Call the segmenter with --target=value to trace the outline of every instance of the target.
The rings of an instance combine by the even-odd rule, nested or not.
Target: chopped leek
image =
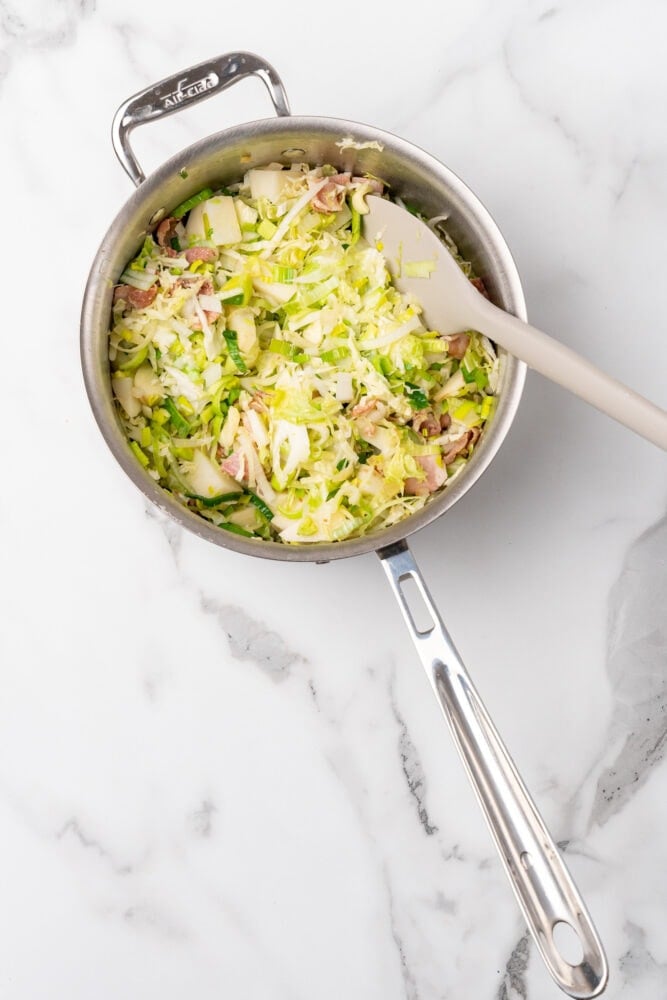
[[[164,406],[168,412],[172,423],[177,431],[183,436],[188,436],[190,433],[190,425],[183,417],[176,406],[175,402],[169,397],[164,398]]]
[[[240,490],[239,492],[231,492],[211,497],[207,497],[202,495],[187,492],[184,494],[187,498],[199,501],[204,507],[211,508],[217,507],[224,502],[229,502],[237,500],[244,495]]]
[[[172,217],[179,220],[194,207],[209,198],[213,195],[213,190],[206,188],[183,202],[170,212]]]
[[[150,462],[148,457],[136,441],[130,441],[130,447],[135,456],[143,467],[146,468],[149,466]]]
[[[229,522],[223,522],[218,524],[218,527],[240,536],[250,538],[255,537],[254,533],[245,529],[239,525]]]
[[[239,349],[237,332],[233,330],[227,329],[222,332],[228,348],[229,354],[240,373],[245,374],[247,371],[243,358]]]
[[[247,491],[249,497],[250,503],[254,505],[265,518],[269,521],[273,519],[273,512],[265,502],[255,493],[250,490]]]

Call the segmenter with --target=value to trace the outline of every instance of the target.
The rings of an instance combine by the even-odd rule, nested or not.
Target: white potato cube
[[[218,246],[223,246],[241,242],[241,231],[235,207],[233,198],[229,196],[216,196],[198,204],[191,210],[185,229],[187,239],[204,240],[210,239]]]
[[[157,376],[149,363],[144,363],[139,368],[134,375],[133,393],[141,402],[151,406],[155,404],[158,400],[164,397],[164,390]]]
[[[294,174],[273,167],[252,169],[247,172],[244,183],[250,187],[252,199],[265,198],[274,203],[278,203],[281,199],[285,186],[294,180]]]
[[[238,492],[238,482],[222,470],[202,451],[196,450],[193,457],[191,469],[187,477],[193,492],[200,496],[209,497],[231,492]]]
[[[112,387],[115,395],[128,417],[132,418],[138,415],[141,410],[141,405],[139,401],[133,394],[133,379],[129,377],[119,377],[112,378]]]
[[[276,282],[266,282],[259,279],[253,278],[253,286],[258,293],[266,298],[271,302],[278,304],[283,304],[293,298],[297,290],[297,286],[293,284]]]
[[[227,327],[236,332],[238,347],[245,360],[250,364],[256,360],[259,350],[254,314],[250,308],[238,307],[229,310],[227,318]]]
[[[258,214],[257,210],[248,205],[240,199],[235,201],[235,208],[239,223],[242,226],[253,226],[257,223]]]
[[[353,400],[354,396],[354,392],[352,374],[347,372],[338,372],[336,380],[336,388],[335,393],[336,399],[340,402],[349,402]]]

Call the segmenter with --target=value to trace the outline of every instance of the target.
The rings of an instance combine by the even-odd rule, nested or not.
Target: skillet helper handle
[[[219,56],[179,72],[131,96],[118,109],[112,122],[112,139],[114,150],[122,166],[135,185],[138,186],[146,179],[130,144],[130,133],[138,126],[172,115],[185,107],[207,99],[250,76],[258,76],[267,87],[276,115],[289,116],[290,110],[285,88],[275,69],[267,62],[254,54],[246,52],[235,52]]]
[[[378,553],[420,657],[449,725],[526,921],[550,974],[561,989],[574,998],[592,998],[600,995],[607,985],[608,967],[603,948],[584,903],[557,849],[474,687],[433,602],[407,544],[400,542]],[[574,930],[581,946],[582,957],[578,964],[570,964],[560,953],[554,940],[554,927],[562,921]],[[411,579],[417,587],[431,620],[423,629],[415,623],[403,585]]]

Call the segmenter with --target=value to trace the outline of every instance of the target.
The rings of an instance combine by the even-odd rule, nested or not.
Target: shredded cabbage
[[[419,301],[399,293],[392,283],[381,251],[360,236],[367,192],[383,190],[377,178],[337,174],[335,168],[270,164],[267,168],[250,170],[243,180],[217,192],[207,190],[189,200],[159,226],[125,270],[115,291],[109,345],[112,385],[120,418],[135,456],[150,475],[181,502],[217,526],[242,535],[299,544],[342,540],[392,525],[420,509],[464,467],[487,420],[493,418],[500,362],[489,339],[471,330],[449,338],[424,327]],[[414,265],[428,273],[427,261]],[[470,264],[459,261],[472,279]]]

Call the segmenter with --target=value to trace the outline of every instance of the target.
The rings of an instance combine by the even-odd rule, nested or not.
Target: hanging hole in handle
[[[573,927],[565,921],[557,921],[552,928],[552,938],[556,948],[561,957],[570,965],[574,967],[580,965],[584,957],[584,951],[579,936]]]
[[[407,574],[398,581],[405,604],[415,630],[420,635],[427,635],[432,632],[435,627],[434,621],[419,587],[413,576]]]

